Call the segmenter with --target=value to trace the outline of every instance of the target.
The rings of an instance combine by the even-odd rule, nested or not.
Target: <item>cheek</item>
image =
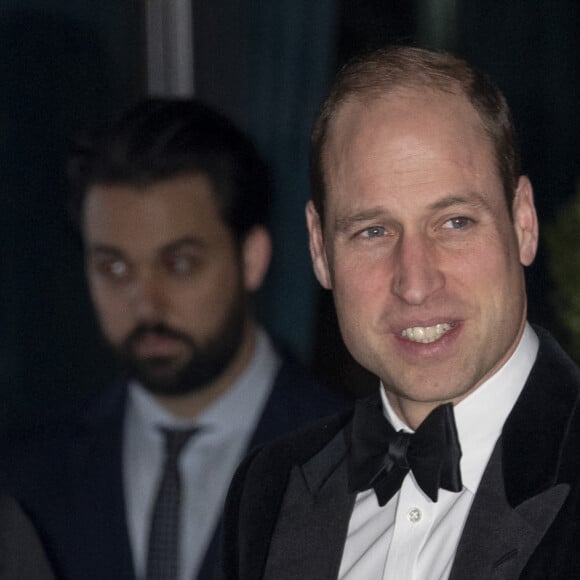
[[[472,306],[480,312],[482,323],[490,335],[489,340],[499,340],[504,333],[511,335],[515,327],[519,325],[525,309],[525,286],[522,269],[517,257],[517,249],[504,238],[490,243],[467,261],[463,265],[454,278],[454,288],[458,289],[464,300],[471,301]]]
[[[186,326],[190,332],[209,330],[222,324],[234,301],[242,290],[242,283],[240,278],[225,272],[216,279],[199,280],[195,283],[179,284],[173,287],[170,314],[174,324],[182,328]]]
[[[171,315],[179,325],[180,319],[192,325],[206,326],[208,321],[216,318],[224,308],[226,301],[226,296],[230,293],[216,287],[210,290],[198,287],[186,287],[172,293],[172,300]]]
[[[513,284],[522,271],[517,255],[517,248],[507,240],[494,240],[478,249],[477,254],[473,254],[465,264],[465,278],[472,280],[473,287],[487,288],[486,292],[493,294],[497,292],[506,292],[511,287],[511,292],[517,292]]]
[[[106,337],[113,342],[124,339],[127,333],[132,328],[132,322],[128,305],[126,300],[118,293],[97,288],[93,288],[91,292],[94,308],[97,317],[101,328]]]
[[[337,311],[342,319],[349,322],[353,327],[358,327],[362,318],[373,318],[376,313],[383,310],[389,298],[390,290],[390,274],[388,266],[384,261],[371,260],[360,256],[354,258],[339,258],[334,264],[338,267],[333,268],[333,294]]]

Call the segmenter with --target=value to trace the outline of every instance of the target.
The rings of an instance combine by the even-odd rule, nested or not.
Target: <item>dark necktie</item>
[[[380,398],[373,396],[357,402],[353,422],[352,443],[348,461],[349,479],[349,492],[356,492],[374,488],[380,506],[384,506],[399,489],[406,474],[411,470],[419,486],[432,501],[437,502],[439,487],[454,492],[462,491],[462,484],[459,463],[461,452],[451,403],[439,406],[423,421],[415,433],[396,432],[384,415]]]
[[[180,453],[197,429],[177,430],[162,429],[165,439],[165,459],[163,471],[152,514],[150,526],[146,580],[174,580],[178,579],[179,563],[179,534],[181,491],[181,483],[178,462]]]

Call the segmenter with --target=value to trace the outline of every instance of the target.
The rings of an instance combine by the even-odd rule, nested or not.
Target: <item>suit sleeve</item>
[[[223,526],[221,555],[218,580],[238,580],[243,577],[243,573],[240,569],[240,528],[242,524],[240,517],[242,500],[247,475],[252,462],[259,451],[259,447],[244,459],[238,468],[233,478],[228,492],[223,515]]]
[[[0,580],[55,580],[53,574],[40,541],[31,523],[14,499],[8,496],[0,496]]]

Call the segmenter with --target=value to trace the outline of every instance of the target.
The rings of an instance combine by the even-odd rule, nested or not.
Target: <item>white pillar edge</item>
[[[147,72],[147,91],[150,96],[159,96],[189,97],[194,95],[194,57],[193,34],[193,0],[145,0],[145,17]]]

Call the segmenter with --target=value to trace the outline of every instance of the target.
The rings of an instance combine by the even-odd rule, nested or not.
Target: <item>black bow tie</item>
[[[351,448],[348,461],[349,491],[356,492],[374,488],[380,506],[384,506],[399,489],[406,474],[411,470],[418,484],[428,497],[437,502],[439,487],[456,493],[462,490],[462,484],[459,463],[461,452],[453,412],[453,405],[449,403],[437,407],[421,424],[415,433],[396,432],[384,416],[380,398],[373,396],[357,402],[354,415]]]

